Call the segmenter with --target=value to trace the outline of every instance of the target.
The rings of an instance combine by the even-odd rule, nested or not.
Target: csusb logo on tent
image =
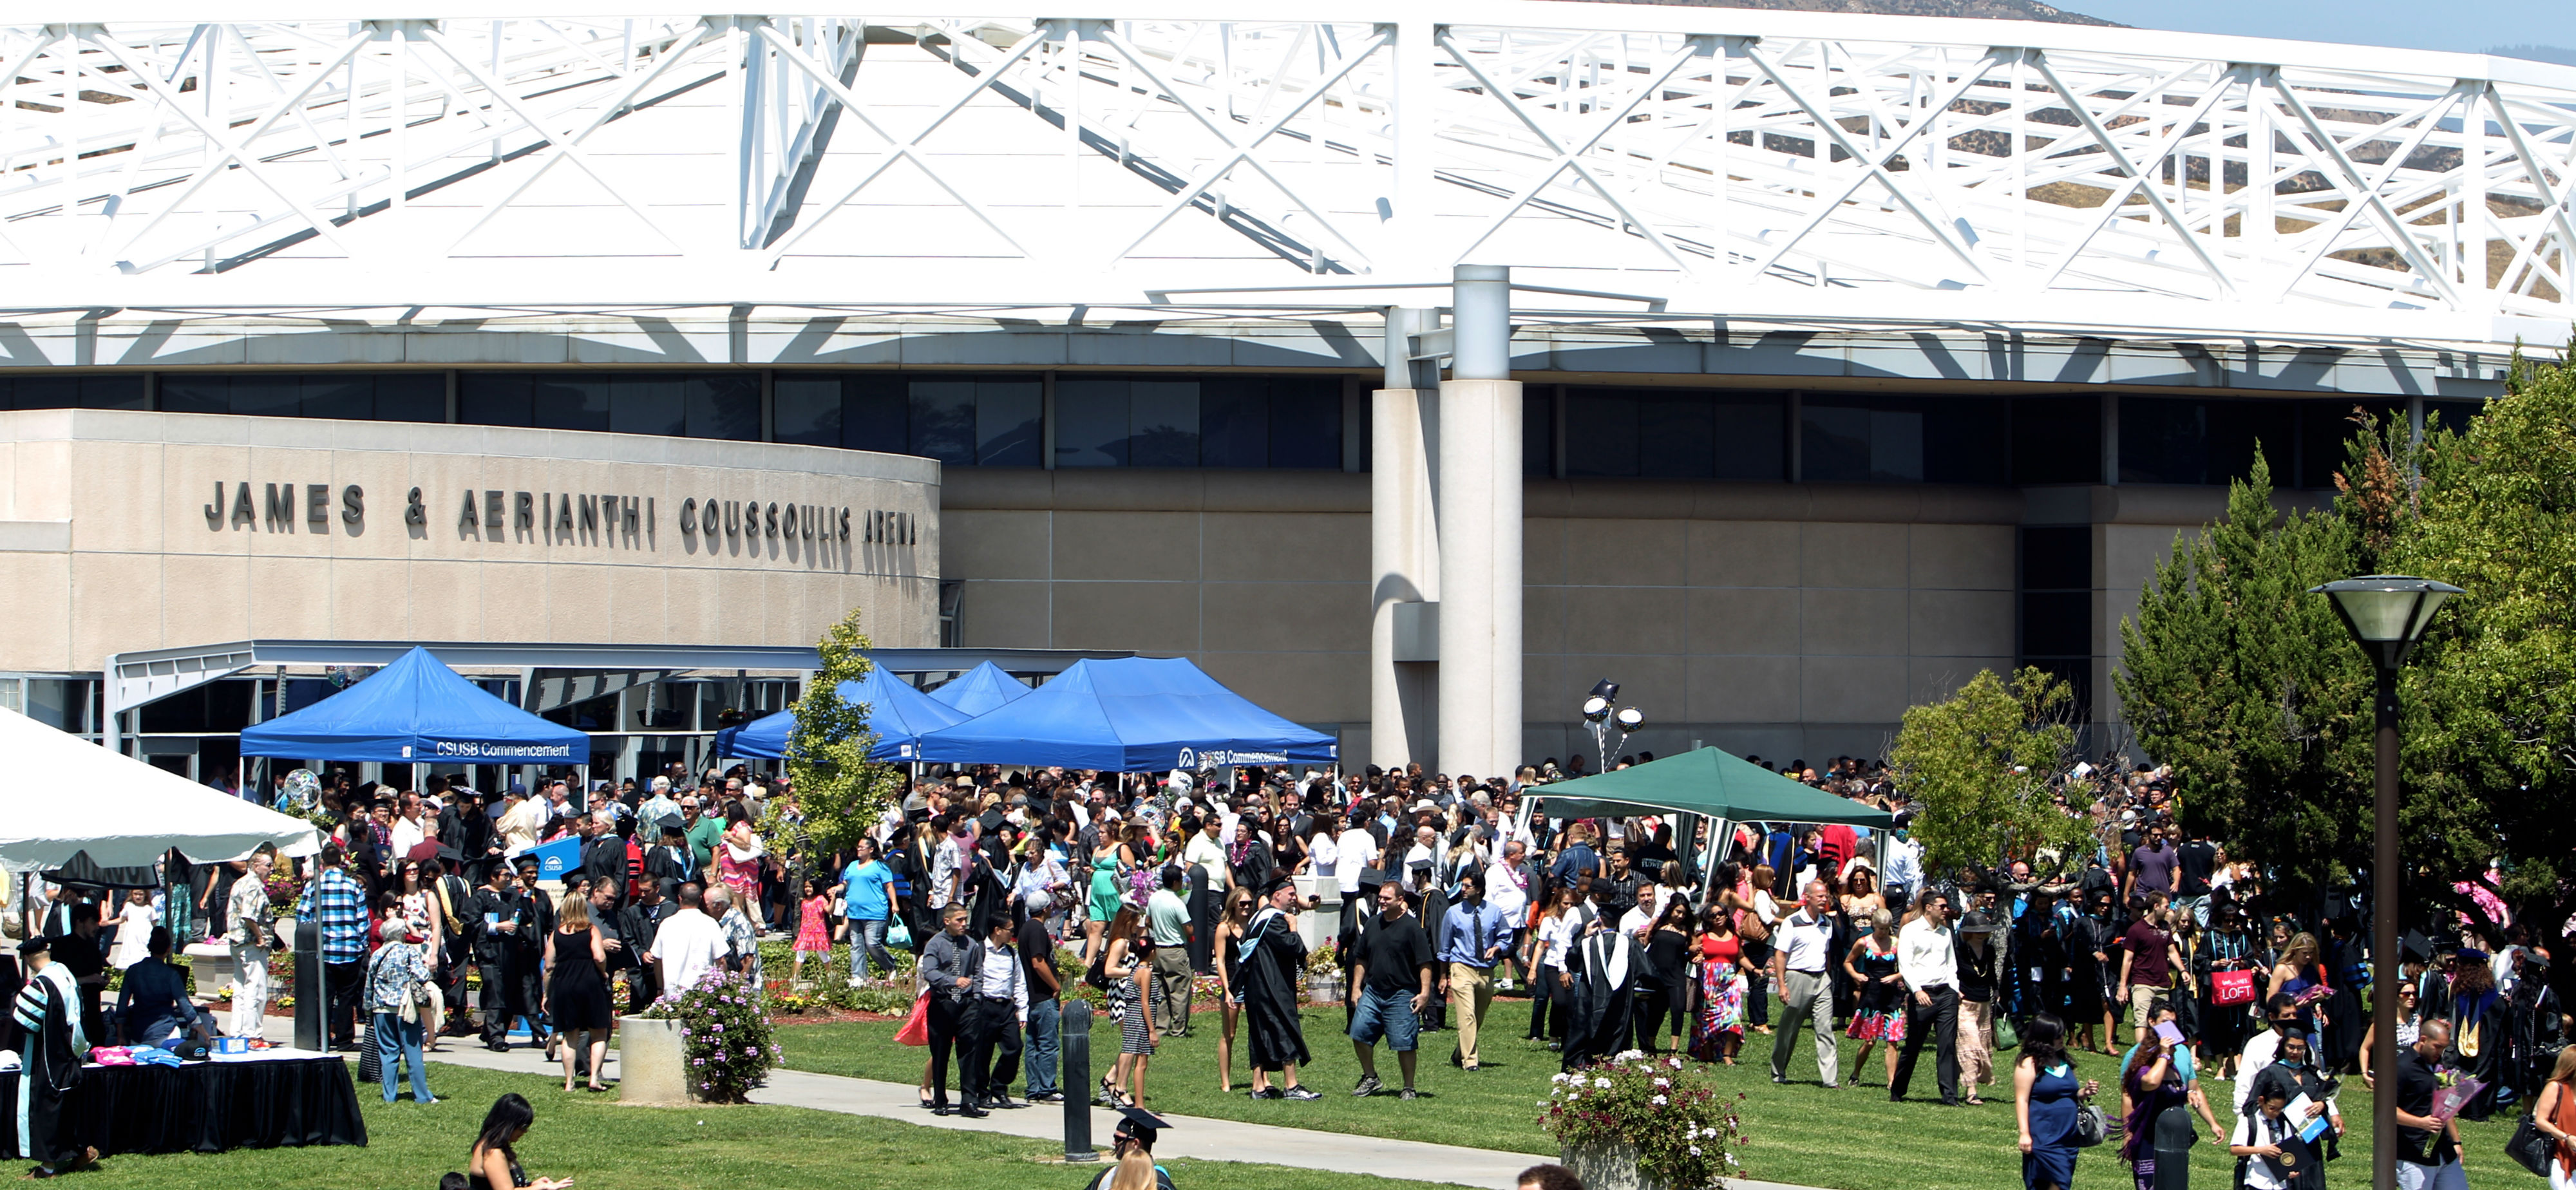
[[[1283,764],[1289,762],[1284,753],[1242,751],[1215,749],[1202,751],[1183,746],[1179,751],[1175,767],[1184,770],[1208,769],[1257,764]]]

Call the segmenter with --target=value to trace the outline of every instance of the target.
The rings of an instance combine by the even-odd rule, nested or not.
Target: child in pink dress
[[[791,970],[791,981],[801,977],[801,968],[809,954],[822,955],[827,964],[831,944],[829,922],[831,900],[824,892],[821,879],[808,877],[804,882],[799,929],[794,944],[794,958]]]

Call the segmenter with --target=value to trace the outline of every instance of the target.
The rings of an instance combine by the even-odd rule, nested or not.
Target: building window
[[[1568,387],[1565,391],[1566,473],[1570,476],[1630,477],[1778,482],[1784,478],[1785,397],[1778,393],[1680,389]]]
[[[63,376],[42,374],[0,378],[0,408],[23,410],[83,408],[141,410],[149,408],[143,375],[132,373]]]
[[[2089,720],[2094,627],[2092,530],[2087,526],[2035,527],[2020,529],[2019,624],[2019,665],[2041,669],[2066,681],[2074,694],[2078,723]]]
[[[158,409],[176,412],[444,423],[446,416],[446,375],[442,372],[403,372],[399,373],[267,373],[161,374],[156,381]]]
[[[1801,477],[1809,482],[2001,484],[2007,482],[2004,400],[1995,398],[1809,393],[1801,401]]]
[[[1338,470],[1342,464],[1342,387],[1338,378],[1232,376],[1197,378],[1066,375],[1055,382],[1055,460],[1057,467],[1244,468]]]
[[[634,433],[690,438],[756,441],[761,439],[760,382],[756,372],[736,371],[707,373],[463,372],[458,377],[459,421],[470,424]]]
[[[2467,430],[2469,421],[2483,409],[2484,402],[2480,400],[2429,400],[2424,403],[2424,433],[2429,434],[2439,429],[2461,434]]]
[[[2091,395],[2014,399],[2010,403],[2011,479],[2016,485],[2093,484],[2101,482],[2100,399]]]
[[[2354,420],[2357,411],[2369,419],[2368,432],[2375,436],[2391,417],[2402,420],[2407,416],[2405,403],[2399,401],[2339,399],[2298,403],[2299,437],[2297,487],[2313,489],[2329,489],[2346,462],[2351,438],[2366,430]],[[2276,473],[2276,484],[2287,486]]]
[[[959,376],[843,375],[781,372],[772,383],[775,441],[925,456],[949,465],[1038,466],[1040,458],[1043,382],[1035,376]]]
[[[2120,479],[2122,483],[2220,485],[2249,476],[2258,444],[2278,486],[2290,487],[2297,477],[2298,404],[2284,400],[2204,400],[2123,396],[2120,400]]]

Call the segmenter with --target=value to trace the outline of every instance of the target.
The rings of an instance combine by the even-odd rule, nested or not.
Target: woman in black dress
[[[549,975],[542,1008],[565,1043],[561,1048],[566,1092],[572,1091],[581,1032],[588,1031],[589,1091],[609,1089],[599,1081],[611,1022],[611,1009],[605,976],[605,950],[603,934],[594,929],[588,899],[578,894],[565,897],[558,906],[556,928],[546,937],[545,958]]]
[[[1671,899],[1644,941],[1647,972],[1638,982],[1633,1030],[1634,1048],[1651,1055],[1657,1051],[1669,1017],[1674,1036],[1670,1051],[1678,1054],[1690,1036],[1689,1008],[1692,983],[1688,951],[1691,939],[1692,909],[1686,897],[1676,896]]]

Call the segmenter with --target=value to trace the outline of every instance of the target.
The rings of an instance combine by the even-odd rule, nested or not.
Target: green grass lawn
[[[310,1187],[334,1190],[435,1190],[442,1172],[461,1169],[486,1108],[503,1092],[518,1091],[536,1105],[537,1121],[517,1151],[533,1177],[574,1177],[577,1190],[978,1190],[997,1187],[1081,1190],[1098,1167],[1041,1163],[1040,1157],[1061,1154],[1061,1145],[998,1135],[938,1130],[880,1119],[777,1106],[665,1109],[618,1106],[611,1095],[564,1094],[550,1077],[434,1064],[430,1076],[439,1104],[383,1106],[373,1085],[358,1085],[370,1136],[369,1146],[105,1158],[99,1171],[74,1175],[66,1184],[108,1190],[243,1190],[250,1187]],[[1193,1190],[1432,1190],[1420,1183],[1257,1165],[1183,1160],[1166,1162],[1178,1184]]]
[[[1984,1108],[1942,1108],[1928,1046],[1915,1071],[1913,1101],[1899,1106],[1886,1100],[1882,1059],[1873,1051],[1862,1085],[1829,1092],[1817,1085],[1811,1041],[1802,1035],[1784,1087],[1767,1080],[1771,1038],[1754,1036],[1742,1067],[1713,1067],[1717,1087],[1743,1093],[1744,1172],[1749,1178],[1842,1190],[1982,1190],[2018,1184],[2019,1162],[2009,1083],[1986,1088]],[[1359,1075],[1338,1007],[1307,1012],[1305,1036],[1315,1059],[1302,1078],[1327,1097],[1319,1102],[1250,1101],[1241,1094],[1249,1078],[1237,1053],[1234,1095],[1218,1094],[1215,1064],[1217,1016],[1200,1012],[1194,1037],[1164,1041],[1148,1072],[1149,1105],[1158,1111],[1536,1154],[1554,1154],[1554,1143],[1535,1123],[1558,1056],[1521,1038],[1529,1020],[1526,1000],[1500,1000],[1495,1002],[1482,1047],[1485,1070],[1470,1076],[1447,1065],[1455,1033],[1425,1033],[1417,1085],[1425,1096],[1409,1104],[1387,1096],[1358,1101],[1346,1094]],[[787,1026],[779,1031],[788,1067],[908,1083],[920,1077],[924,1051],[895,1044],[890,1023]],[[2351,1130],[2327,1176],[2334,1185],[2368,1185],[2370,1096],[2356,1078],[2348,1080],[2340,1102]],[[2502,1185],[2530,1177],[2501,1152],[2513,1121],[2502,1118],[2462,1128],[2472,1185]],[[2077,1182],[2086,1188],[2129,1185],[2129,1171],[2116,1155],[2116,1141],[2081,1158]],[[2232,1159],[2206,1136],[2194,1150],[2194,1184],[2224,1188],[2232,1182]],[[1116,1033],[1096,1021],[1094,1081],[1115,1049]],[[2078,1057],[2083,1074],[2112,1083],[2114,1059]],[[2223,1102],[2232,1089],[2211,1083],[2221,1126],[2234,1123]],[[1395,1063],[1381,1048],[1379,1072],[1394,1087]],[[1840,1050],[1847,1075],[1858,1046],[1846,1039]]]

